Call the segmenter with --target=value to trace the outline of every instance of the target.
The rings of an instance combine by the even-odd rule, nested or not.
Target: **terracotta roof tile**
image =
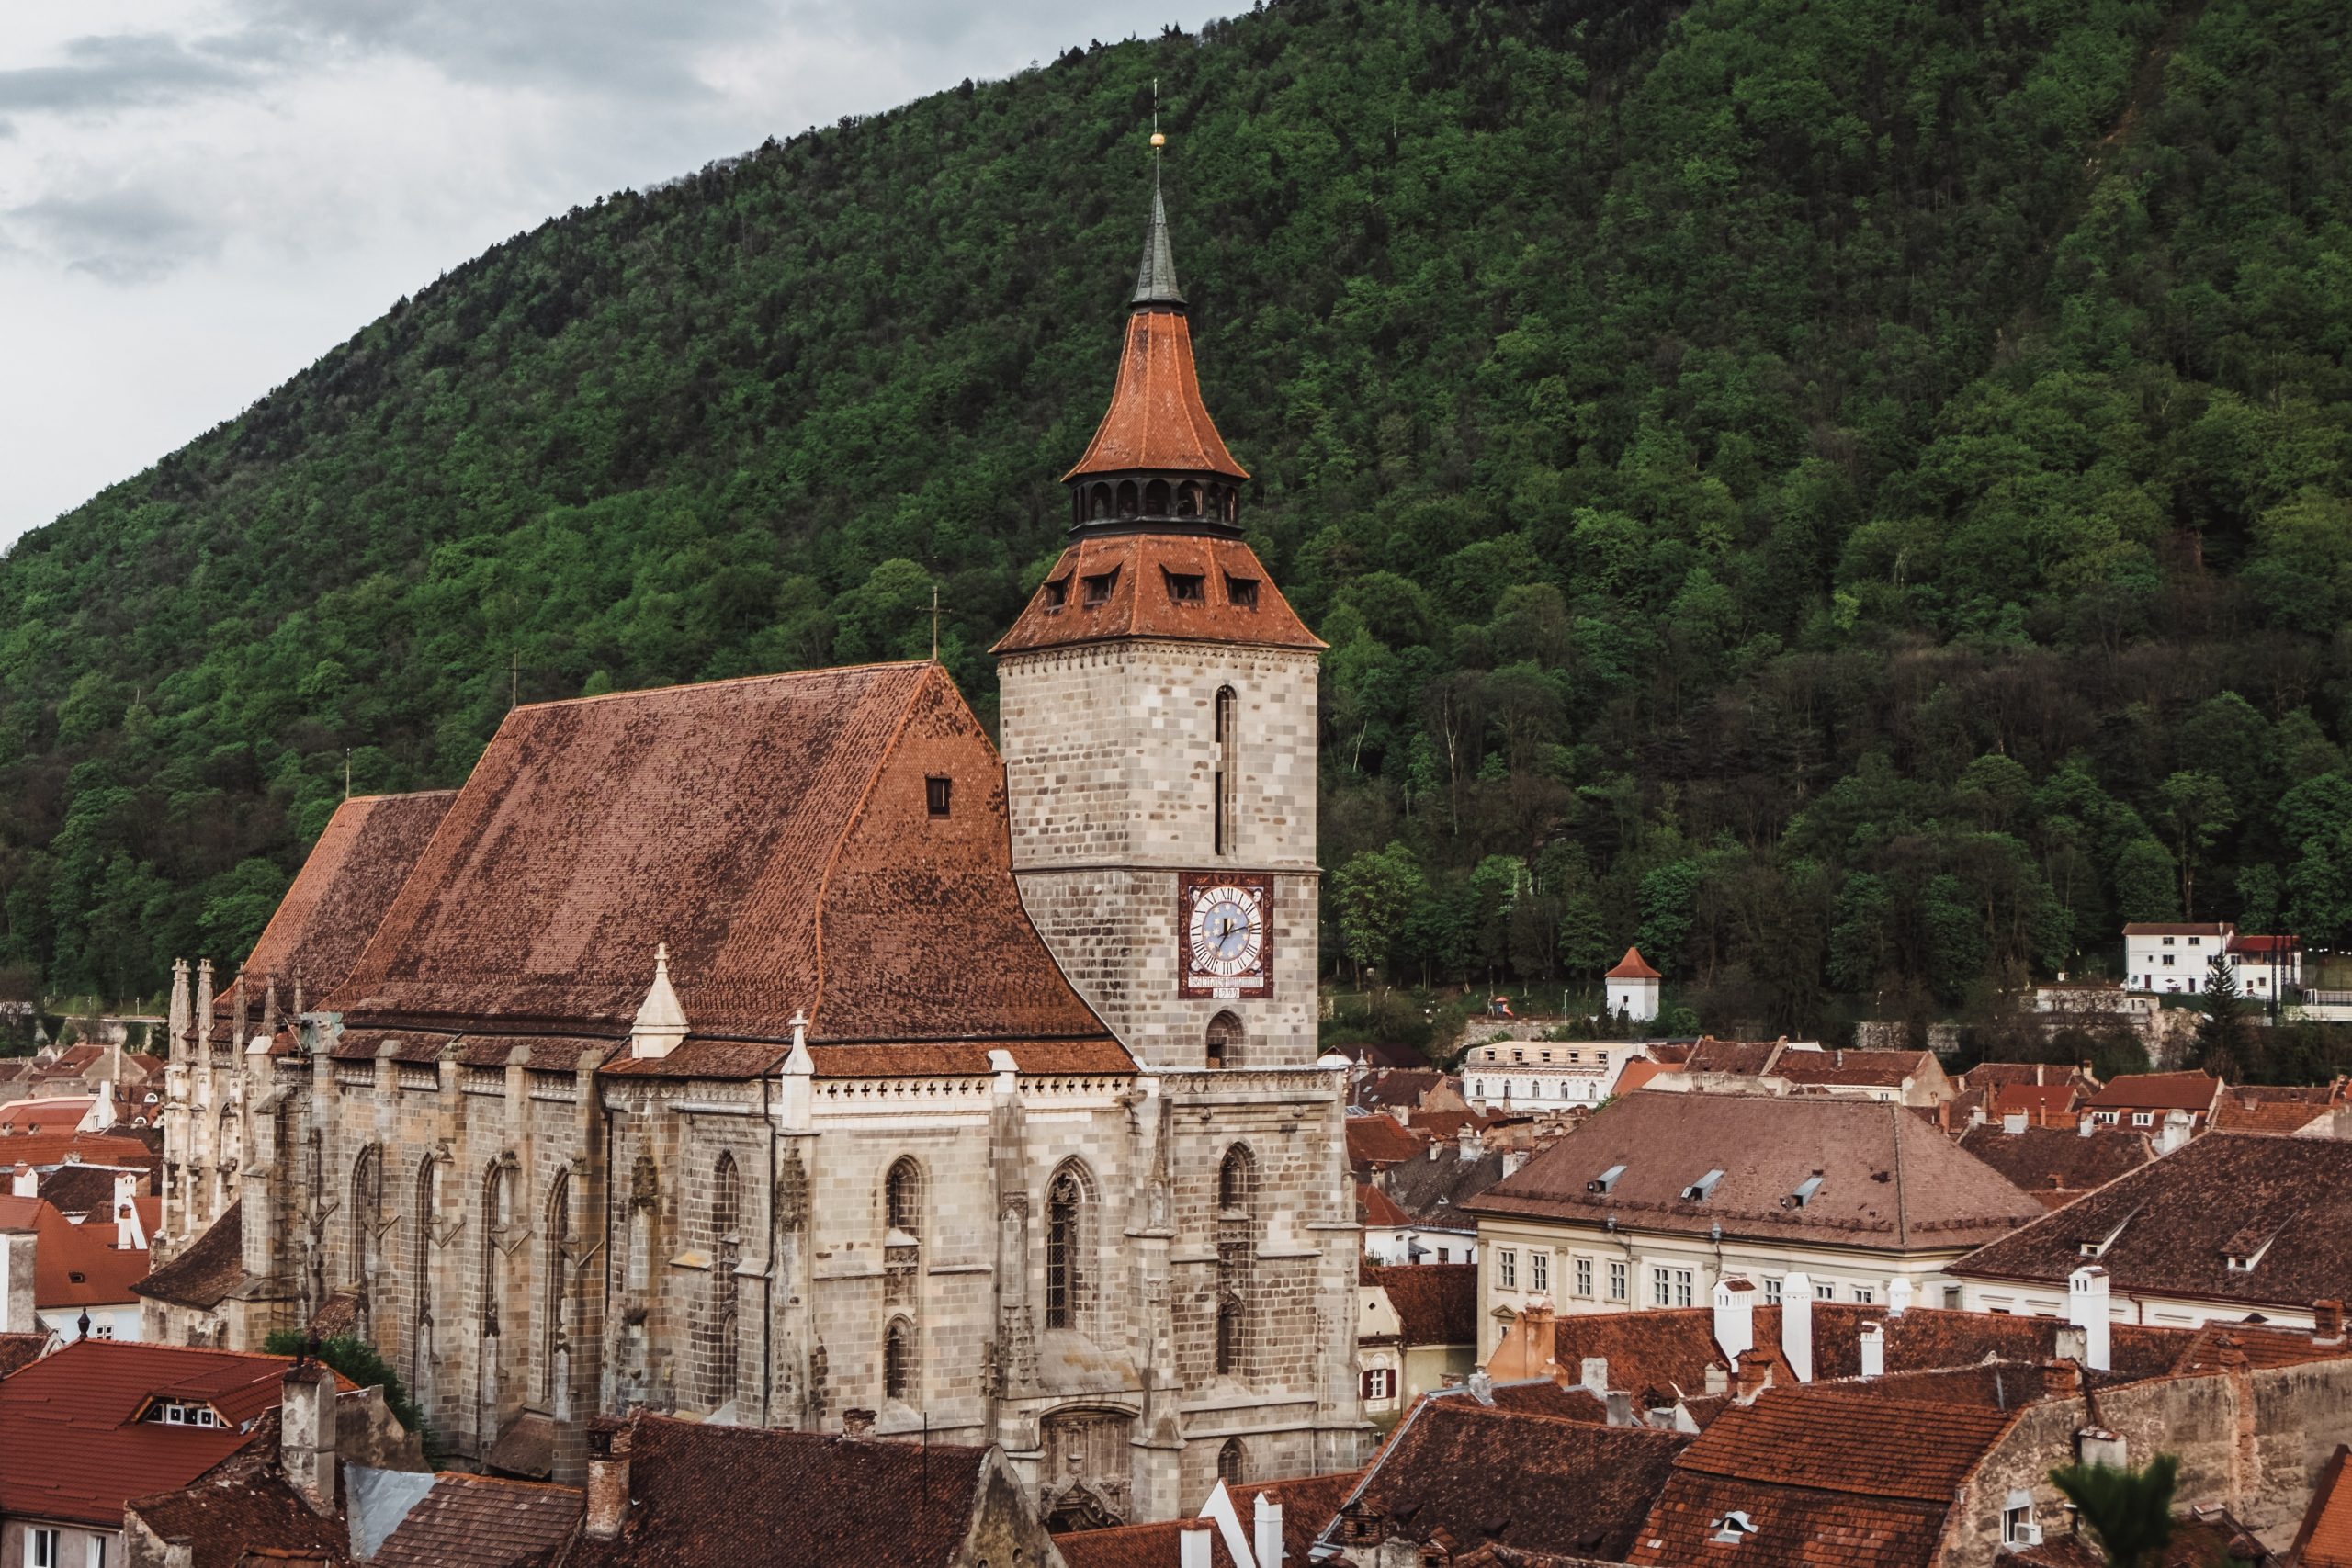
[[[1358,1182],[1357,1187],[1358,1224],[1375,1228],[1404,1228],[1411,1225],[1412,1218],[1382,1190],[1371,1182]]]
[[[2352,1479],[2347,1479],[2347,1471],[2352,1471],[2352,1449],[2339,1443],[2323,1472],[2287,1557],[2299,1568],[2352,1568]]]
[[[126,1167],[145,1172],[152,1179],[161,1166],[159,1156],[146,1142],[127,1133],[103,1134],[44,1134],[0,1138],[0,1168],[28,1166],[45,1169],[75,1161],[93,1165]]]
[[[214,1308],[247,1278],[243,1260],[242,1204],[230,1204],[205,1232],[166,1262],[130,1287],[135,1295],[207,1310]]]
[[[1925,1051],[1841,1049],[1803,1051],[1792,1049],[1783,1051],[1772,1067],[1773,1074],[1799,1085],[1872,1087],[1894,1088],[1925,1076],[1936,1064],[1932,1054]]]
[[[7,1151],[6,1138],[44,1135],[71,1135],[96,1102],[91,1095],[47,1096],[17,1101],[0,1108],[0,1154]]]
[[[1622,1096],[1532,1158],[1521,1170],[1465,1205],[1474,1213],[1599,1219],[1609,1213],[1637,1227],[1704,1234],[1719,1224],[1726,1235],[1869,1237],[1873,1247],[1907,1250],[1950,1248],[2006,1232],[2045,1212],[1998,1173],[1959,1149],[1918,1116],[1897,1105],[1863,1100],[1642,1091]],[[1682,1196],[1711,1169],[1724,1173],[1703,1201]],[[1596,1179],[1616,1166],[1623,1169],[1606,1191],[1592,1189]],[[1802,1204],[1792,1195],[1817,1172],[1821,1182]]]
[[[1802,1564],[1808,1568],[1922,1568],[1933,1561],[1947,1511],[1944,1504],[1820,1493],[1679,1470],[1668,1480],[1625,1561],[1641,1568],[1665,1564],[1735,1568],[1754,1564]],[[1732,1544],[1714,1540],[1724,1519],[1736,1511],[1753,1527]]]
[[[2086,1101],[2089,1108],[2099,1111],[2169,1110],[2177,1109],[2204,1113],[2214,1103],[2221,1080],[2199,1071],[2121,1075],[2104,1085]]]
[[[1384,1113],[1346,1117],[1345,1133],[1351,1164],[1361,1179],[1366,1177],[1374,1165],[1392,1165],[1425,1157],[1433,1137],[1425,1131],[1409,1130]]]
[[[594,1036],[627,1030],[649,986],[656,943],[667,942],[674,987],[696,1033],[718,1040],[783,1041],[804,1009],[816,1043],[1108,1039],[1026,920],[1011,872],[1001,765],[970,711],[939,666],[918,663],[803,672],[526,706],[508,715],[331,1006],[356,1027],[504,1034],[545,1025]],[[925,779],[954,781],[953,808],[942,818],[928,814]]]
[[[1087,448],[1064,479],[1145,470],[1216,474],[1239,480],[1250,477],[1233,458],[1216,428],[1200,394],[1187,318],[1181,309],[1146,308],[1130,312],[1112,400]]]
[[[1359,1471],[1235,1486],[1228,1491],[1245,1531],[1251,1529],[1257,1496],[1266,1495],[1282,1507],[1285,1562],[1292,1568],[1307,1568],[1309,1550],[1366,1472]],[[1063,1533],[1054,1542],[1067,1568],[1174,1568],[1180,1560],[1182,1530],[1201,1521],[1196,1518]],[[1220,1532],[1211,1536],[1212,1568],[1236,1568]]]
[[[1371,1110],[1396,1106],[1417,1111],[1429,1093],[1444,1084],[1446,1075],[1434,1068],[1390,1068],[1369,1073],[1351,1088],[1351,1102],[1361,1109]]]
[[[2017,1133],[2007,1132],[1998,1122],[1990,1122],[1967,1129],[1959,1140],[1961,1148],[2001,1173],[2022,1190],[2038,1194],[2048,1190],[2075,1193],[2098,1187],[2145,1164],[2154,1156],[2146,1134],[2125,1127],[2095,1128],[2086,1135],[2074,1127],[2028,1127]]]
[[[1945,1505],[2017,1416],[2014,1411],[1988,1411],[1939,1404],[1926,1419],[1918,1408],[1844,1388],[1769,1388],[1750,1406],[1734,1406],[1695,1440],[1676,1463],[1680,1471],[1871,1497]]]
[[[744,1562],[889,1563],[898,1568],[944,1568],[954,1561],[967,1533],[986,1449],[845,1438],[795,1431],[716,1427],[639,1414],[631,1420],[630,1513],[616,1541],[580,1540],[566,1558],[566,1568],[736,1568]]]
[[[1624,955],[1618,964],[1604,975],[1605,979],[1631,978],[1637,979],[1657,979],[1663,976],[1645,961],[1635,947],[1629,946]]]
[[[339,1564],[347,1562],[347,1531],[341,1522],[315,1514],[284,1478],[276,1461],[277,1418],[275,1411],[262,1417],[243,1447],[181,1489],[138,1497],[128,1506],[163,1540],[185,1540],[190,1551],[189,1568],[238,1568],[266,1551]]]
[[[1318,650],[1325,646],[1302,623],[1250,547],[1241,540],[1215,536],[1136,533],[1086,536],[1067,547],[1013,625],[991,650],[1000,655],[1127,637],[1223,642]],[[1179,600],[1176,579],[1196,579],[1200,598]],[[1235,582],[1255,585],[1238,593]]]
[[[1387,1521],[1390,1529],[1421,1542],[1442,1531],[1460,1551],[1487,1541],[1514,1551],[1621,1562],[1688,1438],[1679,1434],[1523,1414],[1481,1404],[1456,1389],[1419,1402],[1385,1444],[1358,1492],[1342,1508],[1342,1519],[1367,1516]],[[1348,1528],[1344,1522],[1325,1534],[1328,1541]]]
[[[2250,1311],[2265,1305],[2306,1310],[2317,1299],[2352,1299],[2352,1143],[2324,1138],[2290,1138],[2214,1132],[2121,1177],[2074,1203],[1953,1263],[1952,1272],[1972,1277],[2031,1280],[2056,1289],[2086,1260],[2085,1245],[2104,1245],[2096,1260],[2109,1271],[2115,1292],[2180,1296],[2240,1304]],[[2232,1268],[2231,1253],[2258,1253],[2251,1268]]]
[[[47,1352],[52,1342],[52,1337],[47,1333],[28,1332],[25,1333],[0,1333],[0,1378],[5,1378],[35,1360]]]
[[[478,1475],[443,1472],[368,1560],[377,1568],[524,1568],[549,1561],[572,1536],[582,1515],[582,1493],[573,1488]]]
[[[1477,1270],[1475,1263],[1369,1266],[1363,1271],[1364,1280],[1384,1290],[1397,1313],[1404,1339],[1409,1345],[1430,1346],[1452,1345],[1475,1346],[1476,1339]]]
[[[30,1230],[35,1234],[35,1304],[42,1310],[71,1315],[85,1307],[129,1303],[135,1299],[131,1287],[149,1273],[149,1254],[146,1248],[130,1249],[114,1247],[118,1227],[107,1223],[76,1224],[42,1199],[0,1195],[0,1232]]]

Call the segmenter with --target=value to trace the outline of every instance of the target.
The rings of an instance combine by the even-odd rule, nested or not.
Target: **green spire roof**
[[[1132,301],[1132,305],[1168,304],[1182,306],[1185,302],[1177,279],[1155,158],[1155,176],[1151,217]]]

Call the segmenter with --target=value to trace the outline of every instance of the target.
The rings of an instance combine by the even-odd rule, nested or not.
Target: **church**
[[[1069,474],[1070,542],[1000,643],[1001,751],[936,661],[803,671],[516,707],[458,790],[350,800],[338,811],[239,973],[177,965],[171,1009],[164,1218],[143,1308],[152,1338],[246,1349],[286,1327],[364,1336],[401,1377],[456,1463],[578,1482],[591,1416],[639,1408],[717,1422],[1001,1444],[1059,1528],[1168,1519],[1198,1506],[1212,1484],[1351,1469],[1366,1447],[1352,1357],[1359,1238],[1344,1155],[1341,1068],[1317,1055],[1317,640],[1285,602],[1238,527],[1246,478],[1203,405],[1164,209],[1157,190],[1109,412]]]

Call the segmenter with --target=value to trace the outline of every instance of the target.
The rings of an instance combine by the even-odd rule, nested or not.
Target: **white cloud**
[[[73,6],[12,7],[0,51],[0,331],[9,374],[0,378],[0,547],[234,413],[388,307],[490,244],[609,190],[651,185],[804,127],[885,108],[964,79],[1000,77],[1089,39],[1156,33],[1170,17],[1123,0],[80,0]]]

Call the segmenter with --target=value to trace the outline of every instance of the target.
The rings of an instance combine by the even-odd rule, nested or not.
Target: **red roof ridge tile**
[[[548,698],[517,705],[508,712],[512,715],[695,691],[701,691],[930,666],[937,662],[929,659],[884,660],[684,682],[559,698]],[[416,794],[458,793],[454,790]]]

